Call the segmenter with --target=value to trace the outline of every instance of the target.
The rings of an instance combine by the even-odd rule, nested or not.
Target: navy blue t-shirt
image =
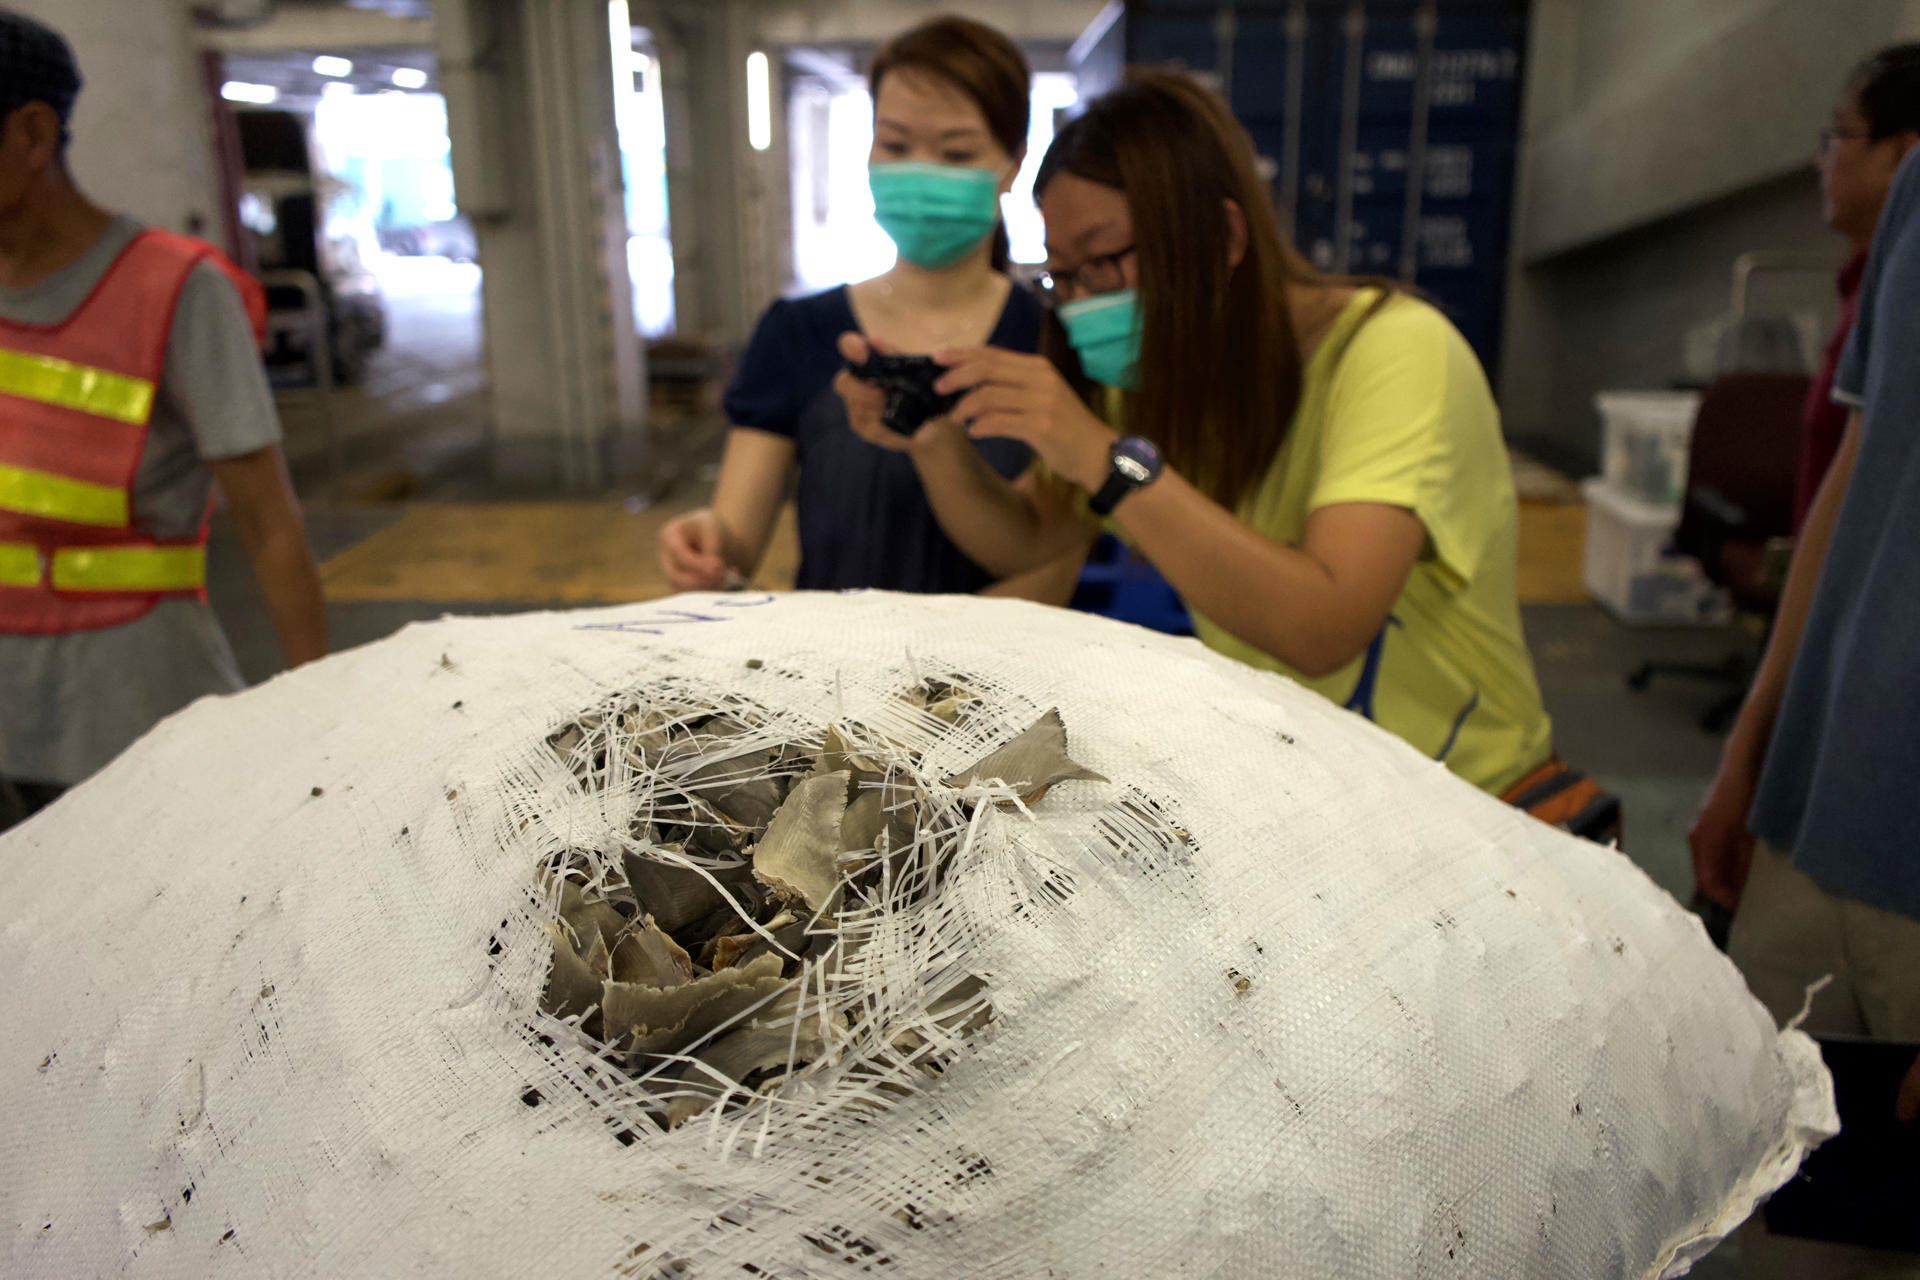
[[[1920,360],[1920,149],[1905,158],[1885,201],[1860,294],[1859,316],[1834,381],[1834,399],[1860,408],[1861,422],[1856,460],[1827,547],[1775,723],[1749,822],[1752,832],[1791,853],[1796,866],[1828,892],[1920,920],[1920,844],[1911,801],[1920,778]]]
[[[797,510],[801,558],[795,585],[802,589],[877,588],[922,593],[974,593],[993,579],[959,550],[939,527],[912,462],[905,455],[870,444],[854,434],[832,380],[845,364],[835,345],[841,333],[858,330],[845,285],[813,296],[774,302],[761,317],[722,404],[732,424],[793,439],[798,467]],[[1029,354],[1037,349],[1042,310],[1035,297],[1016,284],[988,341],[992,345]],[[1017,441],[996,439],[976,442],[981,454],[998,473],[1012,480],[1029,466],[1032,450]]]

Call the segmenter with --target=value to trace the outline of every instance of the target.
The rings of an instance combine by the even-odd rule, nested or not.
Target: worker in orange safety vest
[[[206,596],[206,543],[214,484],[226,500],[290,666],[322,656],[328,644],[320,586],[280,447],[280,428],[259,357],[257,324],[265,317],[259,286],[203,241],[147,227],[94,206],[76,186],[67,165],[68,125],[81,80],[64,38],[31,18],[0,8],[0,828],[32,812],[103,766],[160,719],[201,696],[235,691],[243,682]]]

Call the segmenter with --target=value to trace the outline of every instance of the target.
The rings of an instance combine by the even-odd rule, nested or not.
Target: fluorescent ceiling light
[[[767,150],[771,143],[770,71],[767,55],[756,50],[747,57],[747,85],[749,142],[753,149],[760,151]]]
[[[338,78],[350,75],[353,69],[353,64],[349,59],[331,55],[320,55],[313,59],[312,68],[315,73],[325,76]]]
[[[276,101],[280,93],[274,86],[240,81],[228,81],[221,86],[221,95],[225,100],[259,105],[267,105]]]
[[[402,89],[415,90],[424,88],[429,80],[426,72],[417,68],[401,67],[394,70],[391,75],[392,84]]]

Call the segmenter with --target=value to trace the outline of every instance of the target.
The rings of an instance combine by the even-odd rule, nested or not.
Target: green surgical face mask
[[[870,186],[875,202],[875,218],[907,260],[923,268],[936,269],[957,261],[994,230],[1000,219],[998,176],[991,170],[966,166],[905,162],[872,163],[869,168]]]
[[[1131,390],[1136,384],[1142,333],[1137,290],[1131,288],[1081,299],[1059,306],[1056,312],[1087,376],[1100,384]]]

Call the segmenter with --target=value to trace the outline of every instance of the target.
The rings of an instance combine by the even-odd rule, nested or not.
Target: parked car
[[[477,255],[477,241],[471,224],[463,214],[452,218],[409,225],[382,225],[377,232],[379,245],[385,252],[409,256],[439,256],[458,262],[473,262]]]

